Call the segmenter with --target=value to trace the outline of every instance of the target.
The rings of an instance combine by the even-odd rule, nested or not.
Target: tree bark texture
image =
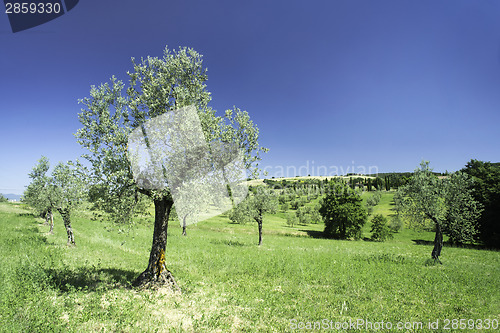
[[[59,207],[58,209],[57,207],[58,212],[61,214],[68,238],[67,245],[70,245],[75,246],[76,244],[74,238],[73,230],[71,226],[70,213],[70,209],[68,208],[64,208]]]
[[[167,242],[167,232],[169,215],[174,201],[168,197],[162,197],[162,198],[154,200],[155,210],[155,219],[153,239],[148,266],[137,278],[133,283],[134,286],[142,288],[156,287],[166,285],[170,285],[174,289],[179,289],[170,271],[166,268],[165,257],[165,253]]]
[[[441,255],[441,250],[443,246],[443,235],[440,223],[436,223],[436,230],[434,242],[434,247],[432,253],[432,258],[436,261],[440,262],[439,259],[440,253]]]

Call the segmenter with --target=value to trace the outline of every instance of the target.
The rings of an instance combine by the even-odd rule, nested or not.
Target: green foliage
[[[250,120],[248,113],[237,108],[226,111],[223,117],[217,116],[215,110],[208,106],[212,95],[206,90],[207,69],[203,67],[202,56],[193,49],[183,48],[173,51],[165,48],[162,58],[148,57],[137,63],[133,58],[133,71],[127,73],[129,77],[128,86],[114,77],[107,83],[91,88],[90,96],[79,101],[84,107],[79,115],[79,119],[83,127],[79,129],[75,135],[82,146],[87,149],[89,153],[82,155],[91,163],[90,183],[94,188],[92,199],[98,203],[98,208],[105,210],[117,219],[127,222],[131,220],[136,210],[138,190],[156,201],[170,197],[170,191],[168,187],[161,191],[138,188],[134,181],[130,163],[127,157],[127,143],[131,131],[153,118],[175,109],[192,105],[196,108],[206,140],[208,145],[231,142],[241,149],[245,168],[253,175],[258,174],[257,161],[261,159],[259,154],[268,150],[258,145],[258,127]]]
[[[394,215],[390,217],[389,226],[390,230],[393,232],[399,232],[403,227],[403,222],[399,217],[398,215]]]
[[[281,210],[284,212],[288,211],[290,207],[290,204],[287,202],[285,202],[281,204]]]
[[[451,174],[447,178],[443,179],[445,190],[445,201],[447,208],[445,217],[446,219],[443,228],[444,233],[449,236],[449,241],[454,244],[472,243],[477,233],[477,222],[483,209],[481,204],[473,198],[473,180],[466,174],[459,171]]]
[[[373,181],[372,183],[376,191],[377,190],[382,190],[383,182],[383,181],[380,177],[376,177]]]
[[[274,192],[263,187],[261,186],[256,188],[256,193],[250,196],[246,199],[248,216],[252,218],[258,222],[260,220],[262,222],[263,214],[270,213],[275,213],[277,210],[278,203]]]
[[[413,239],[432,240],[432,233],[406,229],[385,242],[348,242],[310,237],[303,230],[320,230],[318,224],[289,229],[279,215],[266,217],[266,242],[258,250],[254,245],[254,225],[229,224],[225,217],[219,216],[195,225],[188,239],[181,236],[178,223],[170,226],[169,249],[164,255],[182,290],[181,294],[165,291],[138,290],[128,287],[145,263],[139,253],[147,254],[150,244],[152,226],[140,224],[128,233],[108,232],[115,224],[90,222],[85,211],[75,213],[80,241],[78,248],[64,248],[65,232],[61,224],[56,224],[54,235],[48,236],[26,212],[11,204],[0,204],[0,314],[0,332],[128,332],[132,331],[161,332],[233,332],[283,332],[290,331],[290,321],[299,317],[320,320],[325,317],[334,322],[349,322],[345,317],[362,318],[372,322],[406,320],[428,322],[440,318],[470,318],[476,322],[496,319],[500,305],[498,278],[500,274],[500,252],[451,247],[446,249],[449,256],[446,265],[427,266],[428,245],[416,245]],[[378,209],[390,195],[384,192]],[[405,331],[427,331],[414,328]]]
[[[304,206],[298,208],[295,215],[296,215],[298,223],[305,225],[312,223],[316,224],[322,221],[322,218],[319,212],[319,207],[314,206]]]
[[[381,195],[380,191],[376,191],[375,193],[368,198],[367,198],[366,202],[366,206],[368,215],[370,215],[373,210],[373,207],[377,205],[380,201],[381,197]]]
[[[23,195],[24,199],[23,201],[29,206],[35,209],[38,215],[43,215],[53,207],[54,188],[50,185],[51,179],[47,173],[50,167],[49,159],[43,155],[28,175],[31,180],[30,184],[27,187]]]
[[[416,169],[408,184],[400,188],[395,198],[399,215],[410,221],[410,226],[417,227],[425,227],[430,223],[440,228],[445,234],[449,236],[452,243],[462,244],[472,242],[476,233],[476,223],[481,211],[480,204],[472,197],[472,179],[463,173],[457,172],[443,179],[439,179],[432,171],[429,166],[429,162],[422,162],[420,168]]]
[[[346,185],[332,182],[328,191],[323,200],[319,211],[325,223],[325,228],[324,232],[328,236],[340,239],[352,238],[357,239],[361,239],[361,229],[366,222],[367,216],[366,210],[362,205],[362,200],[358,194]]]
[[[288,199],[284,192],[283,192],[278,196],[278,200],[279,204],[281,204],[288,203]]]
[[[0,195],[0,202],[8,202],[8,199],[6,198],[1,194]]]
[[[233,209],[228,212],[228,217],[233,223],[244,224],[245,224],[252,221],[252,220],[248,213],[248,204],[245,200],[237,205]]]
[[[390,229],[387,223],[387,219],[382,215],[380,214],[376,214],[372,219],[372,226],[370,232],[372,233],[371,240],[378,241],[384,241],[389,238],[393,237],[390,231]]]
[[[292,227],[297,224],[299,220],[298,219],[296,214],[290,212],[286,214],[286,221],[287,225],[288,225]]]
[[[68,162],[67,164],[61,163],[57,164],[52,173],[52,177],[49,184],[52,186],[53,190],[51,197],[50,196],[52,204],[59,209],[60,208],[64,210],[71,210],[80,205],[87,196],[87,189],[85,181],[85,173],[83,167],[78,162],[76,163]]]
[[[309,223],[310,222],[308,213],[306,207],[299,207],[299,208],[296,212],[297,220],[298,218],[298,223],[305,225]]]
[[[500,223],[498,223],[500,215],[500,165],[476,160],[469,161],[462,171],[472,177],[474,181],[472,186],[474,190],[473,195],[476,200],[483,205],[484,209],[478,221],[479,239],[485,244],[490,247],[500,247]]]

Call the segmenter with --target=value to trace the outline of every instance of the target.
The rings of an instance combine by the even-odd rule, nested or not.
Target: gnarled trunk
[[[167,241],[167,233],[169,216],[173,203],[172,197],[163,197],[162,198],[154,200],[155,210],[155,219],[153,239],[148,266],[133,283],[134,286],[139,287],[148,287],[159,286],[167,284],[171,286],[175,289],[179,289],[170,271],[166,268],[165,259],[165,253]]]
[[[259,246],[262,245],[262,221],[263,223],[262,215],[258,215],[256,219],[258,225],[259,237]]]
[[[439,257],[443,246],[443,235],[442,231],[441,226],[438,222],[434,225],[436,226],[436,230],[434,242],[434,247],[432,253],[432,258],[440,263]]]
[[[70,218],[70,209],[68,208],[62,209],[64,208],[58,207],[57,209],[60,214],[61,214],[68,238],[67,245],[70,245],[75,246],[76,244],[74,238],[73,230],[72,230]]]
[[[40,217],[45,219],[44,223],[42,224],[45,225],[49,225],[48,220],[49,222],[49,216],[48,214],[49,210],[47,210],[43,211],[40,215]]]

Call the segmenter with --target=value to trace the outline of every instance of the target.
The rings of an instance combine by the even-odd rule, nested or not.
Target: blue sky
[[[208,90],[212,92],[212,106],[221,112],[235,105],[248,111],[261,130],[260,143],[271,149],[260,164],[278,177],[280,172],[317,174],[318,170],[358,171],[374,166],[379,172],[412,171],[422,159],[429,160],[436,171],[459,170],[472,158],[495,162],[500,161],[500,1],[402,1],[361,0],[337,1],[82,1],[74,9],[57,19],[32,29],[16,33],[11,32],[7,16],[0,12],[0,192],[21,194],[29,181],[27,174],[41,155],[47,155],[53,164],[77,158],[83,151],[72,135],[80,126],[77,117],[80,107],[77,100],[89,95],[90,86],[105,82],[113,75],[126,80],[126,71],[131,69],[130,57],[161,56],[164,47],[189,46],[204,55],[204,64],[208,69]]]

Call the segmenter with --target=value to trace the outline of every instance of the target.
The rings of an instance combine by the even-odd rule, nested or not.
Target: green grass
[[[43,221],[10,204],[0,204],[0,278],[0,332],[40,332],[51,331],[176,332],[180,331],[211,332],[275,332],[290,331],[291,319],[300,322],[330,320],[340,322],[361,319],[377,322],[420,321],[426,323],[439,319],[441,328],[445,319],[500,319],[500,253],[492,251],[445,247],[442,254],[443,265],[434,265],[429,260],[432,247],[424,242],[433,240],[433,233],[402,230],[393,240],[382,243],[363,241],[341,241],[319,238],[322,225],[288,227],[280,214],[267,216],[264,221],[264,241],[262,247],[257,246],[257,228],[255,224],[236,225],[222,215],[188,227],[188,237],[183,237],[178,223],[170,223],[166,260],[183,293],[173,293],[168,290],[140,291],[129,288],[131,281],[146,267],[153,226],[138,224],[135,228],[123,230],[109,223],[89,220],[86,213],[77,214],[73,223],[77,247],[66,247],[66,235],[60,217],[56,215],[54,235],[47,235],[48,227],[41,225]],[[390,193],[386,193],[374,211],[390,214]],[[402,331],[425,332],[425,328]]]

